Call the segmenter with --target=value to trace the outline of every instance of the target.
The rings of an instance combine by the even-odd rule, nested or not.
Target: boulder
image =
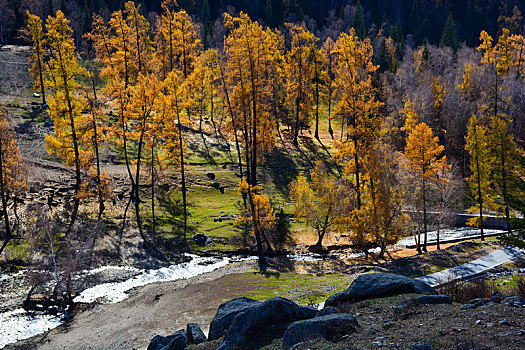
[[[415,279],[400,275],[388,273],[373,273],[371,274],[365,274],[361,275],[354,280],[348,289],[342,292],[334,294],[326,300],[325,305],[332,306],[342,302],[354,302],[367,299],[386,296],[411,293],[424,294],[438,294],[428,285]]]
[[[414,298],[406,299],[399,303],[394,307],[397,309],[403,309],[407,307],[419,305],[436,304],[451,304],[452,302],[451,298],[445,295],[424,295]]]
[[[282,349],[286,350],[292,347],[296,344],[310,340],[322,338],[331,341],[336,340],[342,336],[355,332],[359,325],[356,319],[351,315],[343,313],[337,313],[296,322],[289,327],[284,334],[282,342]]]
[[[511,306],[524,307],[525,305],[525,299],[521,297],[517,296],[508,296],[500,303],[502,304],[506,304]]]
[[[205,175],[211,180],[215,180],[216,176],[215,173],[210,172]]]
[[[198,324],[196,323],[191,323],[187,325],[186,335],[187,333],[188,343],[193,344],[199,344],[207,341],[207,339],[205,335]]]
[[[199,246],[205,246],[208,240],[208,237],[204,234],[201,233],[197,234],[192,237],[196,245],[197,244]]]
[[[432,350],[432,348],[429,344],[425,343],[420,343],[415,345],[409,350]]]
[[[474,309],[482,306],[485,304],[485,300],[481,298],[478,298],[470,300],[467,304],[465,304],[460,306],[460,309],[463,310]]]
[[[210,324],[209,332],[208,337],[209,340],[215,340],[221,338],[226,332],[230,326],[234,318],[240,313],[250,308],[260,304],[262,302],[251,299],[245,297],[241,297],[225,302],[220,305],[216,314]]]
[[[340,312],[335,308],[331,306],[326,306],[316,314],[316,317],[327,316],[327,315],[336,314]]]
[[[301,320],[313,318],[318,310],[312,307],[300,306],[289,300],[280,297],[276,297],[268,300],[256,306],[249,308],[235,317],[225,337],[218,350],[231,350],[235,348],[244,349],[257,349],[269,344],[275,339],[282,338],[286,330],[291,323]]]
[[[173,334],[165,337],[157,335],[151,341],[146,350],[182,350],[186,349],[187,345],[188,345],[186,331],[184,330],[179,330]]]

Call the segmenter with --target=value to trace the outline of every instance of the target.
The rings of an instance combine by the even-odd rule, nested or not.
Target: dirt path
[[[250,271],[254,271],[249,263],[236,263],[190,279],[164,283],[151,284],[133,291],[128,299],[116,304],[88,306],[87,310],[78,313],[70,323],[52,330],[46,335],[40,335],[24,341],[9,345],[4,349],[38,349],[42,350],[73,349],[137,349],[146,348],[152,337],[158,334],[166,335],[184,327],[191,322],[198,322],[206,332],[209,324],[215,314],[218,306],[225,300],[241,296],[249,291],[250,286],[239,286],[233,290],[227,287],[221,282],[221,278],[229,274]]]

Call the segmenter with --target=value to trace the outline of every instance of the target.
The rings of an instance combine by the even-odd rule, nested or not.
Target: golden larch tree
[[[407,159],[410,167],[414,170],[415,174],[414,182],[417,184],[416,194],[417,200],[416,204],[423,213],[423,230],[424,236],[423,251],[427,251],[427,242],[428,222],[427,213],[428,209],[431,184],[440,181],[439,171],[444,165],[446,161],[445,157],[440,157],[444,150],[444,146],[440,145],[438,137],[434,135],[431,128],[423,122],[416,126],[412,132],[408,135],[404,152],[404,155]],[[422,251],[419,245],[416,243],[418,252]]]
[[[14,129],[8,122],[6,110],[0,105],[0,191],[1,209],[4,225],[4,229],[0,237],[2,244],[0,247],[0,255],[8,244],[15,236],[10,218],[9,207],[11,201],[13,204],[13,210],[16,210],[16,199],[27,190],[27,185],[26,179],[27,175],[23,160],[18,146]]]

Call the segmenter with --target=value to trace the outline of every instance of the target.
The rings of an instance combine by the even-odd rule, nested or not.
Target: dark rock
[[[316,317],[320,317],[339,313],[339,311],[335,308],[331,306],[326,306],[316,314]]]
[[[294,322],[314,317],[317,312],[316,308],[300,306],[289,300],[280,297],[276,297],[268,300],[256,306],[249,308],[235,317],[223,341],[217,350],[231,350],[235,348],[246,349],[256,349],[269,344],[275,339],[282,338],[289,325]]]
[[[496,292],[491,295],[491,300],[496,303],[501,303],[505,297],[505,296],[498,292]]]
[[[207,341],[207,339],[205,335],[198,324],[196,323],[190,323],[187,326],[186,334],[187,333],[188,342],[192,344],[199,344]]]
[[[525,299],[521,297],[517,296],[508,296],[500,303],[512,306],[521,307],[525,306]]]
[[[404,308],[418,305],[437,304],[451,304],[452,302],[451,298],[445,295],[424,295],[414,298],[406,299],[399,303],[394,307],[397,309],[404,309]]]
[[[192,237],[195,243],[196,244],[200,246],[205,246],[208,240],[208,237],[204,234],[201,233],[197,234]]]
[[[468,303],[461,306],[460,307],[461,310],[465,310],[477,308],[484,305],[485,304],[484,300],[480,298],[476,298],[469,301]]]
[[[215,340],[221,338],[229,328],[234,318],[240,313],[245,311],[250,308],[260,304],[262,302],[251,299],[245,297],[241,297],[225,302],[220,305],[216,314],[210,325],[208,339],[211,340]]]
[[[210,172],[206,174],[207,177],[212,180],[215,180],[216,176],[215,173]]]
[[[215,182],[217,181],[213,182],[212,181],[211,187],[218,189],[220,188],[220,186],[219,182]]]
[[[146,350],[185,350],[188,344],[187,341],[186,330],[179,330],[173,334],[165,337],[157,335],[151,341]]]
[[[392,295],[412,293],[425,294],[437,294],[432,288],[423,282],[405,276],[388,273],[373,273],[361,275],[355,280],[352,283],[348,289],[342,292],[334,294],[326,300],[325,305],[333,306],[339,303],[348,301],[353,302],[373,298]]]
[[[424,343],[420,343],[415,345],[409,350],[432,350],[432,347],[428,344]]]
[[[310,340],[322,338],[331,341],[336,340],[342,336],[355,332],[359,325],[356,319],[351,315],[343,313],[336,314],[332,314],[311,319],[295,322],[288,328],[284,334],[282,342],[282,349],[288,349],[296,344]]]

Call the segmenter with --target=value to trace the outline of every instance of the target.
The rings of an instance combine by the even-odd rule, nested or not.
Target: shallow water
[[[468,238],[468,237],[480,235],[480,230],[476,228],[464,227],[460,227],[458,228],[451,228],[440,230],[440,242],[445,243],[446,240],[461,238]],[[414,245],[415,243],[414,236],[402,238],[395,246],[399,246]],[[429,231],[427,234],[427,238],[429,242],[436,242],[437,238],[437,231]],[[505,232],[501,230],[491,229],[484,229],[484,234],[503,233]],[[420,236],[423,237],[423,235]]]

